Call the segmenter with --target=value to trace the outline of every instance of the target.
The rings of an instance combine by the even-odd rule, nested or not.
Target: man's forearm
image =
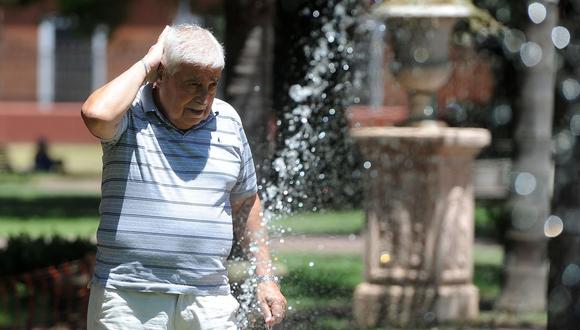
[[[267,226],[263,218],[260,200],[256,195],[241,202],[234,206],[234,219],[239,224],[245,224],[245,229],[240,243],[245,246],[244,250],[248,253],[248,257],[255,259],[256,268],[254,273],[259,276],[272,275],[272,267],[268,241],[269,241]]]
[[[141,62],[137,62],[122,74],[110,82],[93,92],[82,106],[82,115],[86,125],[93,135],[102,138],[111,138],[115,132],[116,126],[120,121],[123,115],[129,108],[146,76],[146,72]]]
[[[145,57],[135,63],[128,69],[110,82],[93,92],[83,104],[81,113],[87,127],[93,135],[105,139],[113,137],[116,131],[117,126],[124,114],[129,108],[144,81],[151,72],[157,69],[163,53],[163,44],[164,36],[168,30],[167,26],[166,28],[160,35],[156,43],[151,48]]]
[[[250,214],[247,225],[247,231],[246,235],[250,238],[250,247],[249,252],[251,257],[255,258],[256,264],[255,274],[258,276],[272,275],[272,264],[269,249],[269,239],[267,225],[263,222],[263,218],[261,215],[261,209],[255,215],[252,211]]]

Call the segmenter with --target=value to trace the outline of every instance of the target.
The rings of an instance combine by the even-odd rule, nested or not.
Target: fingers
[[[162,45],[164,41],[165,37],[171,28],[170,26],[166,25],[164,29],[160,35],[159,36],[157,42],[157,44],[161,44]]]
[[[274,324],[274,318],[271,313],[269,305],[265,302],[264,301],[260,301],[260,308],[265,321],[266,325],[271,326]]]
[[[273,301],[272,301],[270,305],[270,311],[272,318],[272,325],[280,323],[283,319],[285,314],[286,308],[286,304],[282,301],[277,299]]]
[[[277,285],[272,282],[264,282],[259,284],[258,289],[258,299],[261,311],[267,326],[272,326],[281,322],[285,315],[287,301],[280,291]]]
[[[151,46],[148,52],[145,56],[144,59],[150,69],[149,73],[146,78],[146,80],[151,82],[157,80],[158,68],[160,63],[163,55],[163,50],[164,42],[165,38],[169,31],[170,31],[171,27],[165,26],[164,30],[160,34],[155,44]]]
[[[284,301],[280,299],[272,299],[266,302],[261,300],[260,305],[261,311],[265,322],[267,326],[272,326],[281,322],[284,318],[286,309],[286,305]]]

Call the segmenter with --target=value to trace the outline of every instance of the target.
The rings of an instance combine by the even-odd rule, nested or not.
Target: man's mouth
[[[205,109],[199,109],[187,108],[187,110],[188,110],[192,113],[196,115],[200,115],[204,113]]]

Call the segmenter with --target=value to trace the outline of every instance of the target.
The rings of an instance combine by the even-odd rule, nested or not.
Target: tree
[[[548,329],[576,329],[580,323],[580,315],[578,311],[578,302],[580,298],[580,232],[578,225],[580,210],[580,173],[577,166],[580,161],[580,103],[580,86],[578,82],[580,75],[580,49],[571,45],[579,41],[580,19],[580,2],[572,0],[562,0],[560,4],[561,24],[572,31],[572,43],[561,51],[562,68],[559,74],[559,91],[556,102],[554,147],[556,168],[555,170],[553,206],[554,214],[547,224],[547,234],[553,238],[549,240],[548,250],[550,266],[548,289]]]
[[[526,23],[522,26],[528,41],[522,45],[520,52],[523,66],[519,73],[519,96],[516,104],[518,117],[516,122],[515,143],[515,151],[513,161],[513,192],[510,200],[511,212],[511,222],[506,235],[504,284],[497,308],[511,311],[542,311],[545,307],[545,301],[547,276],[547,240],[544,234],[544,224],[550,213],[550,194],[552,165],[551,154],[552,121],[553,115],[556,65],[554,46],[551,39],[551,33],[558,20],[557,0],[541,0],[536,3],[546,8],[546,18],[537,24],[520,16]]]

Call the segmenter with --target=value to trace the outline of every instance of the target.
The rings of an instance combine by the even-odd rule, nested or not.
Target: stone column
[[[473,128],[430,127],[393,127],[352,129],[351,133],[358,143],[365,160],[365,206],[366,220],[365,281],[357,286],[354,297],[354,313],[358,325],[372,327],[386,325],[408,326],[431,323],[435,321],[450,321],[472,319],[478,315],[478,290],[472,283],[473,266],[474,204],[472,177],[473,160],[480,149],[491,142],[488,130]]]

